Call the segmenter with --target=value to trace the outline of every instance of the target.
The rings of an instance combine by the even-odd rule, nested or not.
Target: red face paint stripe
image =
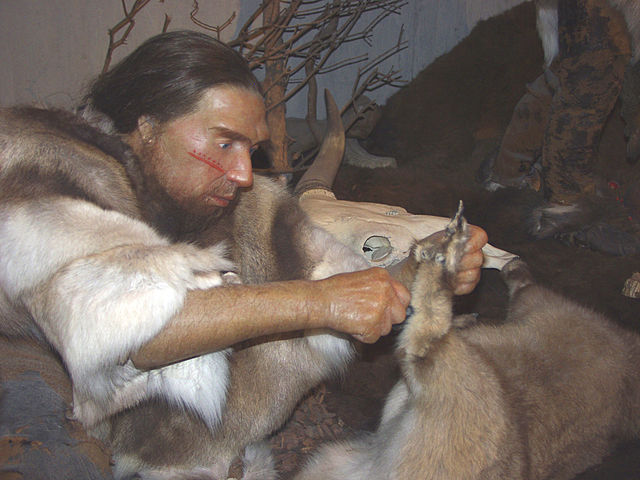
[[[198,160],[218,170],[223,173],[225,173],[225,170],[218,164],[214,161],[208,158],[206,158],[200,154],[194,151],[195,152],[187,152],[188,154],[197,160]]]

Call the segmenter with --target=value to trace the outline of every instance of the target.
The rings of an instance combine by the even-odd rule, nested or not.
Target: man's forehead
[[[240,87],[220,86],[211,89],[202,97],[195,115],[201,116],[210,132],[233,140],[249,142],[251,144],[259,143],[268,139],[268,129],[266,125],[266,113],[262,96],[256,92]]]
[[[212,108],[217,109],[236,108],[240,106],[247,106],[256,107],[263,111],[265,107],[264,98],[257,92],[244,87],[228,85],[221,85],[207,89],[203,94],[198,103],[198,108]]]

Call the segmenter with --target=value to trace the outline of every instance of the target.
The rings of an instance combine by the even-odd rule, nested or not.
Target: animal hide
[[[559,52],[558,35],[558,0],[536,0],[537,16],[537,27],[540,38],[542,42],[546,66],[549,66]],[[640,58],[640,4],[635,0],[608,0],[608,3],[620,12],[623,16],[631,39],[632,51],[631,62],[636,63]]]
[[[61,356],[73,381],[74,415],[89,428],[109,415],[153,396],[161,396],[171,403],[194,410],[211,426],[216,425],[223,404],[228,376],[227,352],[219,352],[149,372],[140,372],[127,360],[130,354],[152,338],[181,307],[187,290],[222,286],[222,273],[234,269],[221,244],[203,250],[185,243],[172,244],[141,220],[130,181],[122,164],[99,147],[110,141],[123,160],[127,150],[67,114],[33,109],[12,109],[0,114],[0,297],[0,332],[5,335],[31,335],[51,345]]]
[[[640,433],[640,336],[622,329],[603,316],[534,283],[526,265],[516,258],[501,270],[510,292],[509,314],[505,324],[498,326],[476,325],[461,329],[455,328],[451,305],[451,281],[462,253],[466,236],[465,221],[458,215],[444,234],[437,233],[418,243],[412,254],[417,271],[412,290],[413,314],[400,336],[397,349],[403,377],[389,393],[377,431],[354,440],[325,445],[311,460],[295,480],[371,480],[420,478],[439,479],[569,479],[600,460],[622,439],[637,438]]]

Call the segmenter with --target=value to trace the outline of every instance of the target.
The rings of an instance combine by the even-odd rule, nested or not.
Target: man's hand
[[[363,271],[336,275],[317,282],[321,287],[319,292],[326,309],[327,325],[334,329],[351,335],[358,340],[367,343],[375,343],[380,337],[389,333],[393,324],[405,321],[406,309],[410,301],[410,293],[401,283],[392,278],[390,274],[384,269],[375,267]]]
[[[275,333],[318,328],[329,328],[346,333],[365,343],[373,343],[390,332],[392,325],[404,322],[410,299],[410,292],[384,268],[373,268],[363,271],[336,275],[320,281],[303,280],[252,285],[234,285],[223,288],[189,291],[187,304],[158,335],[139,350],[132,358],[137,368],[150,369],[221,349],[245,340]],[[480,270],[483,260],[481,249],[487,241],[487,234],[478,227],[470,226],[471,237],[467,244],[467,252],[461,262],[462,270],[457,274],[455,294],[464,294],[473,291],[480,278]]]
[[[472,292],[480,280],[481,272],[481,268],[484,260],[482,250],[488,239],[486,232],[478,226],[469,225],[469,231],[471,236],[467,242],[465,254],[460,263],[460,270],[456,277],[456,285],[453,292],[457,295],[463,295]]]

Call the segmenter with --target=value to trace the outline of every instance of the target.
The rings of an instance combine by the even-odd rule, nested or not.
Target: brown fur
[[[466,236],[465,222],[458,218],[451,224],[455,233],[431,236],[417,244],[414,257],[419,264],[412,295],[415,312],[399,339],[398,352],[404,377],[389,394],[378,431],[347,443],[336,443],[323,447],[295,479],[311,480],[415,478],[446,479],[568,479],[589,466],[597,463],[621,440],[640,434],[640,377],[637,368],[640,357],[640,337],[617,326],[601,315],[580,306],[534,283],[525,264],[515,259],[504,268],[503,275],[510,291],[510,309],[506,323],[501,326],[476,326],[462,330],[452,329],[450,277],[455,271]]]
[[[640,3],[635,0],[606,0],[625,19],[618,25],[625,25],[621,29],[615,28],[609,34],[619,36],[618,43],[626,44],[625,36],[629,37],[631,63],[627,68],[621,94],[622,104],[622,115],[625,121],[625,135],[628,141],[627,146],[627,155],[630,160],[636,160],[640,154],[640,112],[638,98],[638,72],[640,56]],[[558,52],[558,31],[557,18],[558,0],[535,0],[538,16],[538,27],[539,35],[544,47],[546,64],[549,65]],[[626,31],[622,30],[626,27]]]
[[[159,396],[197,411],[211,425],[217,421],[221,412],[227,378],[227,360],[225,352],[214,352],[194,360],[187,360],[178,367],[167,366],[152,374],[140,371],[126,361],[130,353],[149,341],[182,306],[188,290],[205,289],[223,285],[223,273],[233,268],[222,245],[203,249],[184,243],[171,243],[143,221],[135,191],[142,177],[136,175],[136,158],[119,139],[100,132],[68,112],[25,108],[13,108],[0,110],[0,333],[7,336],[32,336],[61,355],[73,384],[73,415],[89,428],[104,420],[107,416],[153,396]],[[193,380],[193,388],[185,388],[181,380],[185,373]]]
[[[154,472],[170,470],[187,478],[198,470],[203,478],[226,478],[229,465],[248,445],[265,439],[285,422],[304,394],[321,381],[342,371],[354,354],[349,340],[336,334],[300,333],[259,339],[237,347],[230,358],[230,382],[223,417],[218,428],[212,434],[196,415],[171,409],[161,402],[150,402],[116,416],[108,427],[107,438],[116,451],[116,476],[138,472],[145,478]],[[328,264],[333,273],[365,267],[366,263],[323,231],[311,226],[294,198],[273,182],[258,179],[256,188],[243,194],[232,215],[226,215],[212,228],[193,238],[203,246],[225,239],[232,245],[232,255],[243,283],[258,283],[299,278],[317,278],[319,266]],[[261,472],[256,478],[267,480],[268,476]]]
[[[160,402],[151,402],[116,416],[111,423],[109,441],[115,446],[117,462],[123,470],[116,470],[116,476],[137,470],[143,474],[167,468],[187,472],[202,467],[208,469],[205,478],[227,478],[228,467],[247,445],[262,441],[285,422],[303,395],[322,380],[341,371],[351,357],[351,346],[345,339],[335,351],[318,349],[310,345],[309,337],[300,333],[259,339],[236,348],[230,359],[230,381],[225,408],[219,428],[210,433],[200,419],[188,412],[173,411]],[[234,257],[238,262],[244,283],[259,283],[281,279],[313,277],[313,267],[321,262],[318,253],[304,247],[312,232],[295,200],[278,190],[268,190],[258,197],[251,194],[244,197],[233,216],[260,218],[258,222],[233,222],[229,229],[234,241]],[[313,335],[322,342],[325,335]],[[278,235],[273,235],[276,228],[280,230]],[[255,478],[270,478],[263,475]]]

